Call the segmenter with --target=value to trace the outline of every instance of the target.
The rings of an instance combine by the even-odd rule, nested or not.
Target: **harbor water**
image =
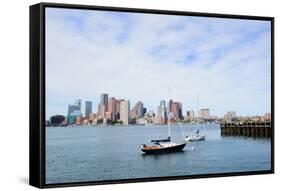
[[[219,125],[213,124],[207,124],[204,129],[201,125],[177,125],[171,126],[171,135],[173,143],[182,141],[184,135],[190,135],[200,128],[200,133],[206,134],[206,141],[188,143],[183,152],[157,155],[146,155],[141,152],[141,144],[148,144],[150,139],[167,138],[167,125],[160,125],[142,126],[132,125],[128,126],[80,127],[64,127],[46,128],[46,184],[57,183],[95,181],[155,177],[207,174],[250,171],[271,170],[271,138],[264,139],[245,137],[222,137],[220,131]]]

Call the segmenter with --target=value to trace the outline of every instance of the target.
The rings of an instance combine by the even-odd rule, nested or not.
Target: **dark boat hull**
[[[160,154],[169,153],[178,152],[182,152],[184,147],[185,147],[186,143],[182,143],[184,144],[179,144],[174,146],[163,148],[152,149],[148,149],[142,148],[142,151],[146,153],[147,154]]]

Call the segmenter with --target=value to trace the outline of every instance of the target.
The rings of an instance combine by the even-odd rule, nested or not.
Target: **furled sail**
[[[169,136],[167,139],[158,139],[152,140],[150,141],[154,143],[165,142],[170,142],[171,140]]]

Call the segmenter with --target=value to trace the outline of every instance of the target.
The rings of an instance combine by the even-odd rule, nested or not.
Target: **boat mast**
[[[170,111],[171,107],[170,109],[170,104],[169,99],[167,100],[168,106],[168,136],[170,139],[170,113],[171,115]],[[168,88],[168,93],[171,100],[171,93],[170,88],[171,87],[167,86]]]
[[[198,120],[199,118],[199,95],[197,95],[197,110]]]
[[[170,110],[168,113],[168,136],[170,139]]]

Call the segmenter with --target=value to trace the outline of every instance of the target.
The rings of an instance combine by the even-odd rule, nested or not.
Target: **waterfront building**
[[[151,118],[153,124],[160,124],[159,118],[155,116]]]
[[[225,120],[230,122],[234,120],[236,117],[236,112],[234,111],[228,111],[224,116],[224,118]]]
[[[76,122],[76,116],[71,116],[70,114],[67,118],[67,123],[70,124],[75,124]]]
[[[82,116],[82,115],[81,111],[77,110],[73,111],[71,114],[70,112],[70,116],[73,116],[78,117]]]
[[[130,110],[130,117],[131,119],[135,119],[139,118],[137,112],[136,108],[132,108],[134,109]]]
[[[210,109],[206,108],[207,109],[200,109],[199,114],[199,118],[205,119],[209,119],[210,117]]]
[[[166,121],[162,118],[161,114],[161,110],[162,110],[161,106],[159,106],[157,107],[156,118],[155,116],[156,120],[155,118],[154,123],[159,124],[164,124],[165,122]]]
[[[135,106],[136,114],[138,118],[140,118],[144,116],[143,113],[143,103],[140,101],[138,101]]]
[[[162,119],[166,120],[167,116],[167,111],[166,102],[167,101],[164,100],[160,101],[160,106],[161,110],[160,108],[160,114]]]
[[[110,117],[112,121],[115,121],[116,119],[116,99],[114,97],[110,97],[108,103],[108,112],[111,113],[111,117]]]
[[[186,112],[186,116],[192,118],[194,118],[195,114],[194,116],[194,111],[192,110],[190,110]]]
[[[98,111],[98,117],[99,119],[103,119],[105,117],[106,107],[106,106],[100,103],[99,102]]]
[[[193,110],[189,110],[188,112],[187,110],[187,116],[186,114],[187,118],[188,119],[193,119],[195,116],[195,114]]]
[[[122,124],[127,125],[129,124],[130,116],[130,104],[129,100],[125,100],[127,101],[121,101],[120,106],[120,120],[124,123]]]
[[[75,105],[79,106],[79,110],[81,111],[81,99],[76,99],[75,101]]]
[[[69,120],[67,120],[69,124],[74,124],[76,121],[76,117],[83,115],[81,113],[81,99],[76,99],[74,104],[69,104],[68,107],[67,116],[68,114],[67,119]]]
[[[100,104],[105,106],[105,111],[109,111],[107,110],[108,108],[108,94],[103,93],[102,95],[101,93],[100,100]]]
[[[98,106],[98,118],[102,119],[105,118],[105,112],[109,111],[108,110],[108,94],[102,93],[104,94],[101,94],[100,98],[100,102]]]
[[[97,118],[98,118],[96,113],[91,113],[89,116],[89,120],[91,124],[97,124]]]
[[[264,117],[263,115],[263,120],[266,121],[271,121],[271,113],[265,113]]]
[[[161,124],[165,124],[166,123],[167,115],[167,109],[165,100],[161,100],[163,101],[160,101],[160,105],[158,106],[157,113],[158,122]]]
[[[115,116],[116,114],[115,118],[116,120],[120,119],[120,103],[125,100],[121,99],[117,100],[116,98],[116,112]]]
[[[83,122],[85,118],[81,116],[77,117],[76,118],[76,125],[84,125]]]
[[[131,119],[138,119],[143,117],[144,116],[143,111],[143,103],[140,101],[138,101],[135,106],[130,112],[130,115]]]
[[[82,120],[82,125],[91,125],[93,123],[88,119],[84,118],[83,122]]]
[[[147,115],[145,116],[155,117],[155,112],[154,114],[153,110],[151,110],[145,114]]]
[[[68,117],[66,115],[65,118],[63,122],[63,125],[67,125],[68,123]]]
[[[257,122],[258,122],[262,121],[263,117],[264,116],[254,116],[250,117],[250,120]]]
[[[68,116],[75,111],[80,111],[80,106],[79,105],[75,105],[69,104],[68,107],[68,113],[67,111],[68,115]]]
[[[136,103],[134,108],[132,108],[132,110],[130,112],[130,116],[133,120],[133,118],[135,119],[142,118],[144,116],[143,113],[143,103],[140,101]]]
[[[172,100],[169,101],[169,106],[168,108],[170,113],[172,113],[175,119],[182,119],[182,103],[180,102],[175,102]]]
[[[153,111],[152,110],[150,111],[145,113],[144,118],[148,123],[153,123],[153,118],[155,118],[155,115]]]
[[[77,117],[81,117],[82,115],[81,111],[79,110],[74,110],[74,111],[69,114],[71,115],[68,115],[68,123],[71,124],[77,123],[76,122]]]
[[[161,108],[162,107],[166,107],[166,101],[165,100],[161,100],[160,103]]]
[[[89,118],[90,114],[91,112],[92,114],[92,102],[90,101],[86,101],[85,104],[85,117],[88,118]]]
[[[110,120],[112,120],[112,113],[108,111],[106,112],[105,113],[105,119]]]
[[[143,109],[143,115],[144,117],[147,112],[147,110],[144,106]]]

